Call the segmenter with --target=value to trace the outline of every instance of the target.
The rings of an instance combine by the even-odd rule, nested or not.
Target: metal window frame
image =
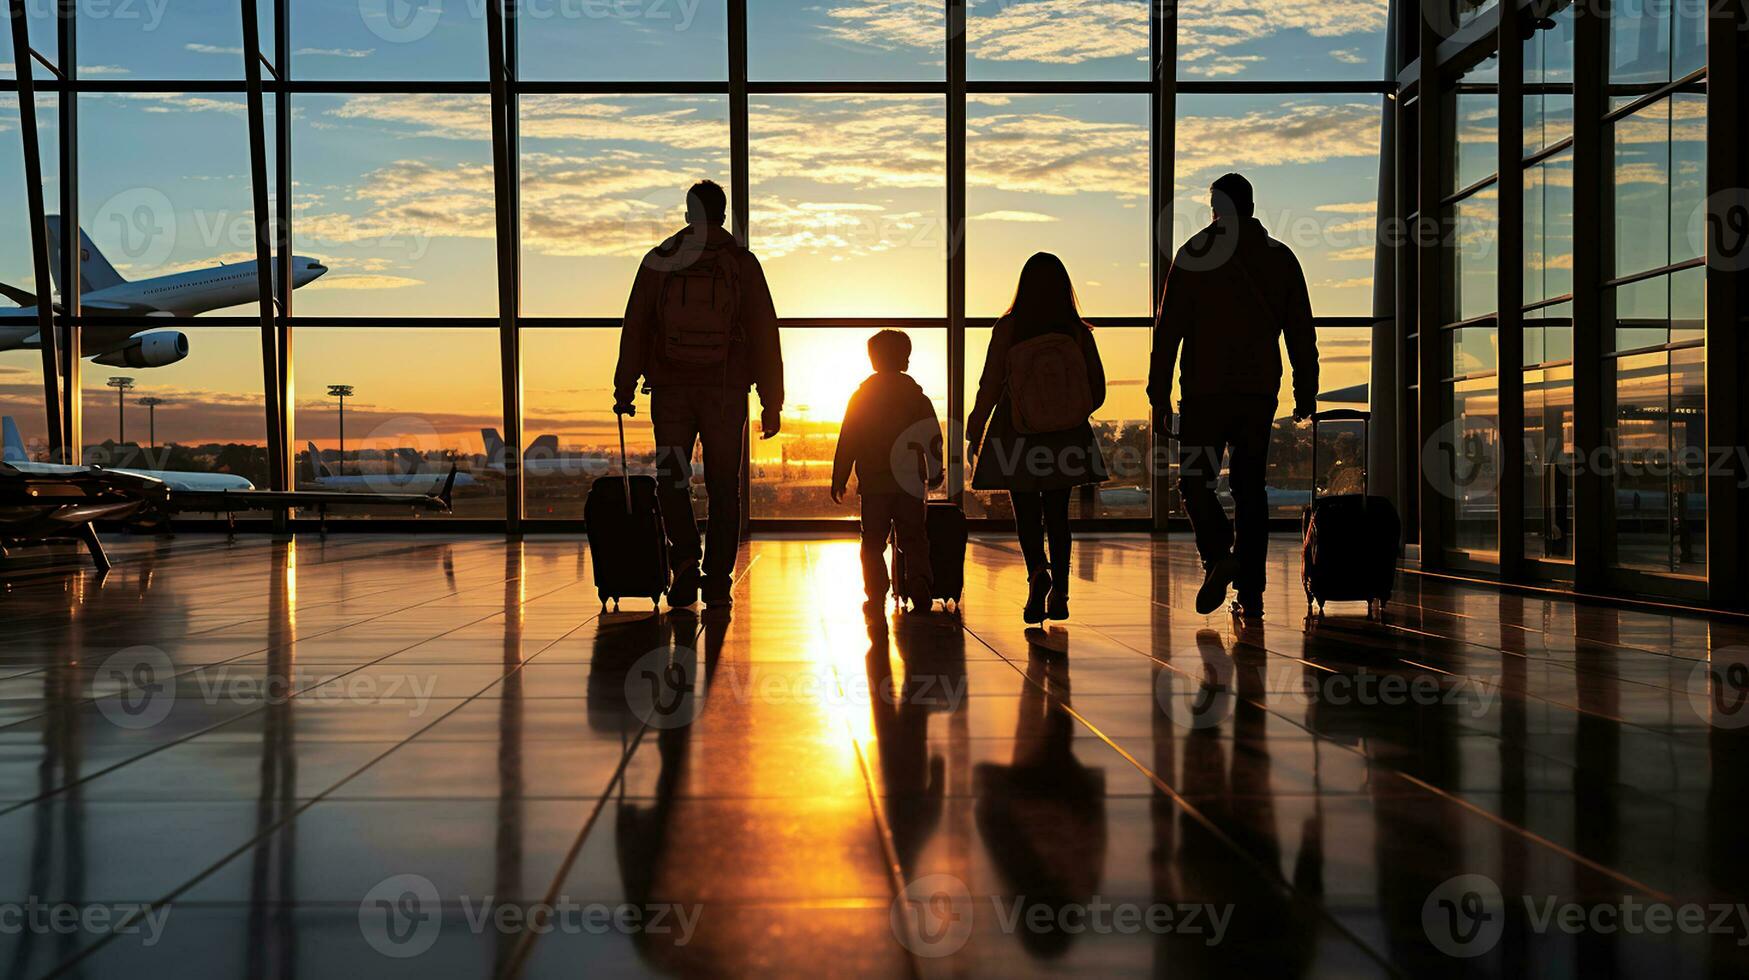
[[[751,242],[748,101],[751,95],[828,94],[929,94],[947,99],[945,185],[952,241],[947,253],[946,314],[935,318],[786,318],[780,327],[868,329],[880,326],[947,329],[951,493],[964,494],[965,333],[995,321],[966,315],[966,105],[975,94],[1146,95],[1149,100],[1151,247],[1147,315],[1092,318],[1096,326],[1147,328],[1175,245],[1170,239],[1178,93],[1224,95],[1397,95],[1396,76],[1378,79],[1198,80],[1177,77],[1177,0],[1149,0],[1149,70],[1142,78],[1097,81],[969,79],[968,0],[943,0],[948,57],[941,79],[885,82],[825,80],[750,80],[748,68],[748,0],[727,0],[727,78],[707,81],[521,80],[517,66],[517,0],[494,0],[484,5],[485,79],[299,79],[290,43],[291,0],[272,3],[272,60],[263,55],[255,2],[240,0],[244,42],[243,70],[237,78],[205,79],[64,76],[35,80],[25,53],[14,57],[26,70],[0,84],[24,100],[43,90],[60,98],[61,213],[79,214],[77,100],[86,94],[241,94],[248,110],[252,185],[262,286],[256,316],[205,317],[176,325],[187,329],[248,327],[260,331],[271,480],[276,488],[295,485],[293,342],[298,329],[495,329],[499,331],[505,433],[509,447],[506,510],[501,528],[511,534],[575,523],[527,520],[521,476],[521,331],[527,329],[618,329],[617,317],[525,317],[520,308],[518,119],[523,95],[718,94],[729,98],[731,193],[734,234]],[[448,317],[301,316],[294,310],[290,274],[294,225],[292,103],[296,95],[479,95],[491,100],[499,307],[497,315]],[[55,458],[77,459],[81,442],[78,331],[95,319],[80,313],[76,299],[57,317],[44,288],[43,315],[57,320],[66,343],[55,346],[56,330],[48,329],[44,355],[44,387]],[[1150,519],[1082,519],[1081,526],[1143,530],[1178,526],[1164,474],[1155,474]],[[47,257],[34,110],[21,128],[28,155],[26,179],[37,198],[31,209],[34,259]],[[76,65],[77,17],[62,16],[58,36],[61,65]],[[1319,328],[1374,326],[1374,317],[1319,317]],[[266,103],[275,105],[272,180],[267,159]],[[372,529],[400,526],[394,519],[367,518],[334,525]],[[280,512],[274,528],[291,531],[308,524]],[[79,269],[68,250],[62,279],[76,283]],[[420,527],[459,528],[478,521],[425,522]],[[24,17],[24,0],[7,0],[16,18]],[[759,526],[794,524],[793,519],[761,518]],[[163,319],[137,318],[139,327],[168,325]],[[18,31],[14,47],[28,49],[28,36]],[[56,0],[62,11],[76,10],[76,0]],[[752,495],[743,492],[744,521]]]

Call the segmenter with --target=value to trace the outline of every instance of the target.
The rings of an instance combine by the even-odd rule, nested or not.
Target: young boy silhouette
[[[881,609],[890,586],[897,586],[897,594],[922,604],[928,601],[932,577],[925,519],[927,489],[941,486],[943,438],[933,405],[918,383],[906,373],[913,344],[905,333],[883,329],[868,340],[868,355],[876,372],[863,382],[848,403],[835,454],[831,495],[834,503],[843,503],[853,470],[857,477],[861,508],[861,553],[868,612]],[[895,531],[908,582],[890,583],[885,560],[886,542]]]

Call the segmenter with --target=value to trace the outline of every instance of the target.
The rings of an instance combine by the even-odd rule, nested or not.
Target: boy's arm
[[[913,427],[919,435],[927,434],[928,438],[923,448],[927,489],[939,488],[945,480],[944,455],[945,442],[939,420],[935,414],[934,405],[926,395],[919,395],[913,414],[915,419]]]
[[[1157,427],[1164,428],[1163,422],[1170,416],[1172,383],[1184,330],[1189,324],[1191,316],[1188,274],[1175,260],[1167,275],[1155,320],[1147,394],[1154,413]]]
[[[849,399],[835,449],[831,490],[831,496],[835,502],[840,502],[848,488],[848,483],[856,462],[856,442],[861,434],[860,412],[861,394],[860,390]]]
[[[633,406],[639,380],[646,368],[650,335],[654,327],[658,274],[643,263],[636,274],[623,320],[618,359],[614,377],[615,409]]]

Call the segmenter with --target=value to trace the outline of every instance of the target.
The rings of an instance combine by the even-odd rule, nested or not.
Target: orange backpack
[[[1022,434],[1046,433],[1067,430],[1086,423],[1095,407],[1084,356],[1076,338],[1066,333],[1052,332],[1015,344],[1008,353],[1007,385],[1014,427]]]

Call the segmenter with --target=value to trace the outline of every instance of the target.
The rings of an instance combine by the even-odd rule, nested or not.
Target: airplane
[[[472,486],[475,481],[471,474],[461,473],[448,474],[439,472],[391,472],[354,475],[336,475],[322,462],[320,452],[311,441],[306,445],[310,465],[306,476],[299,485],[342,492],[391,492],[401,494],[425,494],[435,492],[451,480],[454,487]]]
[[[606,472],[609,462],[603,457],[562,457],[557,435],[548,434],[537,437],[524,453],[521,463],[523,473],[531,477],[597,475]],[[506,470],[506,445],[496,428],[481,428],[481,433],[489,470],[502,475]]]
[[[251,261],[132,281],[124,279],[81,229],[80,305],[82,314],[184,319],[214,310],[258,301],[256,262]],[[177,330],[142,330],[136,325],[86,325],[80,332],[81,356],[107,366],[141,369],[168,366],[189,356],[187,335]],[[40,348],[36,293],[0,282],[0,294],[20,304],[18,308],[0,309],[0,351]],[[292,256],[293,289],[303,287],[329,271],[321,262],[304,256]],[[54,214],[46,217],[52,253],[51,270],[56,288],[60,292],[61,217]]]
[[[237,474],[141,469],[130,467],[105,467],[106,472],[123,473],[156,480],[177,491],[247,491],[256,489],[251,481]],[[80,471],[83,467],[33,462],[29,458],[14,418],[6,416],[0,419],[0,459],[24,474],[47,475]]]

